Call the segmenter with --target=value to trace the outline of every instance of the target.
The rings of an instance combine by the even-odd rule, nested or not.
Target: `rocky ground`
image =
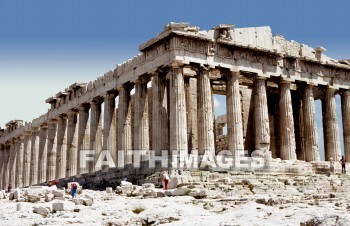
[[[26,189],[16,190],[12,194],[0,192],[0,225],[108,225],[350,225],[350,182],[348,176],[344,175],[307,175],[309,176],[279,177],[268,179],[242,179],[226,178],[210,182],[193,182],[180,185],[176,188],[165,191],[160,188],[155,188],[153,184],[145,184],[141,186],[131,185],[127,183],[112,190],[109,187],[106,191],[82,190],[74,200],[63,190],[54,191],[44,188]]]

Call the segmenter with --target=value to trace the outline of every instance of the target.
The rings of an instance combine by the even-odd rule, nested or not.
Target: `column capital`
[[[131,91],[133,89],[134,85],[135,84],[131,82],[127,82],[123,84],[122,84],[117,87],[118,92],[123,91],[121,90]]]
[[[268,77],[267,77],[263,75],[257,74],[254,76],[254,80],[267,80]]]
[[[117,91],[110,91],[108,92],[103,95],[104,99],[112,99],[116,98],[117,94]]]
[[[78,109],[80,113],[80,111],[85,111],[89,109],[90,107],[90,103],[84,103],[80,105],[79,105]]]
[[[61,118],[62,120],[67,119],[68,115],[64,113],[62,114],[60,114],[59,116],[60,120]]]
[[[69,109],[67,113],[68,117],[70,115],[78,115],[78,113],[79,113],[77,109]]]
[[[228,77],[234,77],[239,78],[241,73],[239,72],[241,71],[234,71],[230,70],[227,74]]]
[[[47,129],[48,128],[48,124],[46,122],[40,125],[40,129]]]
[[[340,95],[349,96],[350,96],[350,90],[345,89],[341,89],[343,90],[340,90]]]
[[[25,132],[25,136],[31,136],[32,135],[32,131],[25,131],[24,134]]]
[[[48,120],[48,122],[46,122],[50,125],[59,123],[57,122],[59,121],[55,118],[51,118],[53,119]]]

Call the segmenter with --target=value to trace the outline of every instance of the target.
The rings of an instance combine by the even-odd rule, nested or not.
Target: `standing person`
[[[77,184],[74,182],[72,182],[71,185],[71,192],[72,198],[75,198],[77,191]]]
[[[167,190],[168,188],[168,182],[170,181],[170,177],[166,171],[164,171],[163,176],[162,174],[164,185],[164,189]]]
[[[58,180],[56,178],[53,182],[53,183],[57,188],[58,184]]]
[[[346,173],[346,167],[345,169],[346,162],[345,158],[343,155],[340,161],[339,161],[342,165],[342,173]]]
[[[8,187],[8,192],[11,192],[12,190],[12,184],[9,184]]]

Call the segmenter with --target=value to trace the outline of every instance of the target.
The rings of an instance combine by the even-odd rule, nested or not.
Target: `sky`
[[[4,127],[7,122],[13,119],[21,119],[27,122],[47,112],[49,105],[44,101],[75,82],[87,82],[93,80],[108,71],[114,69],[116,65],[123,62],[137,54],[139,45],[160,33],[168,22],[187,22],[206,30],[223,23],[231,23],[238,27],[270,26],[273,33],[282,35],[289,40],[295,40],[313,47],[322,46],[327,49],[326,55],[336,59],[350,58],[350,31],[349,27],[350,15],[350,2],[346,0],[330,1],[312,1],[298,0],[290,1],[258,0],[254,1],[246,0],[235,1],[183,0],[172,1],[162,0],[139,1],[131,0],[126,1],[104,0],[0,0],[0,126]],[[217,115],[223,113],[225,104],[222,99],[216,98],[216,109]]]

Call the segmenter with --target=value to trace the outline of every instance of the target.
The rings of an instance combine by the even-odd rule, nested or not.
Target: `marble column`
[[[197,79],[192,77],[189,77],[185,78],[186,100],[187,117],[187,121],[188,143],[188,149],[190,153],[194,150],[198,150],[198,116],[197,109],[198,111],[197,104],[198,99],[197,84]]]
[[[3,187],[6,191],[9,184],[9,177],[10,155],[10,142],[8,142],[5,144],[4,163],[4,171],[2,179],[3,183]]]
[[[132,148],[131,116],[131,98],[130,93],[131,89],[128,85],[124,85],[118,89],[119,93],[118,115],[118,150],[123,150],[125,154],[125,164],[133,163],[132,162],[132,156],[127,154],[129,150],[133,149]]]
[[[86,161],[86,155],[82,153],[85,150],[89,150],[90,148],[90,143],[89,145],[90,139],[90,133],[89,118],[89,114],[90,104],[86,103],[79,106],[79,118],[78,139],[78,163],[77,161],[78,167],[78,174],[83,174],[88,172],[89,170],[88,165],[90,165]]]
[[[318,149],[318,137],[316,121],[315,105],[314,101],[313,90],[313,86],[308,84],[305,88],[303,98],[303,111],[304,129],[305,145],[304,143],[305,153],[305,159],[307,162],[314,161],[319,161],[320,159]]]
[[[226,97],[227,119],[227,129],[228,149],[235,158],[235,162],[239,160],[239,151],[244,151],[243,134],[242,112],[241,107],[241,97],[239,87],[239,72],[230,72],[227,76],[226,93]]]
[[[17,145],[16,146],[17,156],[16,160],[15,179],[15,188],[19,188],[23,187],[23,167],[24,149],[24,136],[20,136],[18,139]]]
[[[94,160],[93,162],[89,162],[89,172],[93,172],[97,171],[101,169],[101,166],[96,165],[96,163],[102,148],[101,133],[101,104],[100,100],[95,99],[97,100],[93,100],[90,104],[91,105],[90,126],[90,150],[95,152],[94,153]]]
[[[296,145],[295,140],[294,123],[292,103],[290,87],[290,81],[281,81],[279,85],[280,87],[279,111],[279,133],[280,155],[281,159],[286,160],[296,160]]]
[[[147,154],[148,151],[150,147],[149,146],[149,137],[148,106],[147,84],[147,80],[138,80],[135,84],[135,108],[134,117],[135,121],[134,132],[134,140],[135,150],[141,151],[142,153]],[[147,156],[142,156],[142,160],[148,160]]]
[[[58,179],[67,177],[66,176],[67,158],[67,118],[68,118],[66,114],[62,114],[58,117],[57,128],[57,141],[56,162],[56,176],[54,176]]]
[[[38,183],[42,183],[46,181],[46,177],[47,161],[47,156],[48,134],[48,125],[45,123],[40,126],[39,137],[39,147],[38,166]]]
[[[115,164],[117,164],[117,151],[116,124],[116,112],[115,107],[116,109],[115,103],[116,93],[112,92],[105,95],[104,96],[104,116],[103,137],[103,150],[108,150],[112,157]]]
[[[168,104],[167,85],[166,78],[160,74],[154,74],[152,81],[152,88],[153,92],[152,95],[153,99],[152,104],[153,104],[152,109],[152,138],[153,149],[156,155],[161,155],[161,150],[169,150],[168,124]]]
[[[78,153],[77,149],[78,143],[78,112],[76,109],[72,109],[68,111],[68,117],[67,138],[67,158],[66,173],[66,177],[74,176],[77,175],[77,161]]]
[[[187,137],[187,131],[186,104],[185,89],[183,72],[183,68],[175,66],[171,69],[170,80],[170,101],[169,105],[170,111],[169,117],[170,125],[170,152],[177,151],[183,151],[187,153],[188,144]]]
[[[350,90],[344,90],[341,95],[341,105],[342,115],[343,133],[344,147],[344,151],[346,162],[350,162]]]
[[[57,119],[53,119],[47,124],[49,124],[48,129],[48,135],[47,154],[47,166],[46,179],[47,181],[51,181],[55,179],[56,177],[56,169],[57,141],[57,125],[58,121]]]
[[[12,186],[12,188],[15,188],[15,174],[16,170],[17,156],[17,152],[16,148],[18,140],[16,139],[18,138],[13,138],[10,143],[10,150],[9,155],[10,153],[9,171],[9,184],[13,185]]]
[[[4,167],[5,151],[5,146],[4,144],[0,144],[0,190],[4,190],[4,183],[3,179],[4,171]]]
[[[270,135],[269,120],[267,100],[266,85],[266,78],[262,77],[256,77],[254,87],[254,112],[255,146],[255,150],[264,149],[270,151]]]
[[[24,152],[23,165],[24,163],[23,170],[23,186],[25,187],[30,185],[30,174],[31,148],[31,140],[32,132],[30,131],[26,131],[25,133],[24,148]]]
[[[210,81],[210,71],[201,67],[198,77],[197,75],[197,94],[198,92],[197,102],[198,112],[197,110],[198,124],[198,152],[200,155],[207,154],[215,155],[214,127],[213,116],[212,92]]]
[[[39,163],[38,165],[39,157],[39,149],[40,143],[39,128],[33,128],[31,139],[31,151],[30,170],[30,174],[29,183],[30,185],[34,185],[38,183],[38,169]]]
[[[322,103],[322,109],[324,125],[324,135],[325,153],[326,161],[328,161],[332,156],[335,161],[339,161],[341,156],[340,144],[339,135],[337,115],[336,108],[335,93],[335,89],[334,89],[327,87],[325,93],[325,97]]]

